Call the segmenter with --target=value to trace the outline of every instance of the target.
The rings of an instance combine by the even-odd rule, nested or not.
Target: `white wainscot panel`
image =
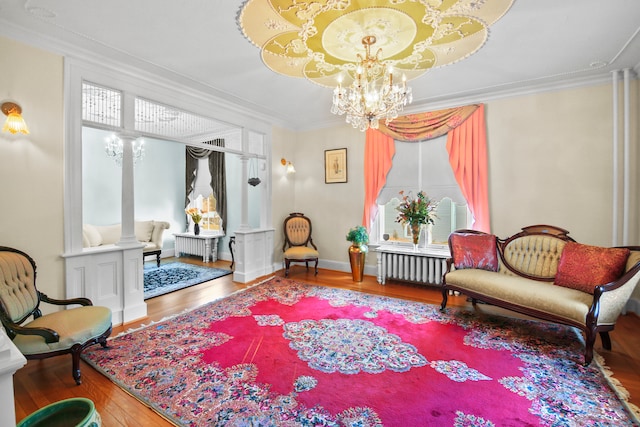
[[[66,298],[84,297],[89,298],[96,306],[105,306],[111,309],[113,325],[117,325],[135,320],[146,316],[146,306],[143,293],[143,271],[142,250],[137,246],[127,248],[111,245],[97,250],[91,250],[80,253],[65,255]]]
[[[238,282],[245,283],[252,281],[259,277],[273,273],[273,229],[260,229],[256,230],[250,230],[236,231],[236,254],[237,260],[233,279]]]

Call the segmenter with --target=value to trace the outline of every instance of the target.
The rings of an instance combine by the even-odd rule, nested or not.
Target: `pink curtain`
[[[484,105],[480,104],[401,117],[397,118],[386,128],[381,122],[379,130],[367,129],[365,151],[365,205],[362,224],[369,230],[377,212],[376,200],[386,181],[386,176],[392,165],[392,158],[395,153],[394,140],[413,141],[430,139],[448,132],[447,149],[451,166],[458,183],[474,217],[473,229],[490,232],[490,222],[488,204],[488,167],[486,145],[486,132],[484,114]]]
[[[488,194],[488,162],[486,144],[486,131],[484,113],[484,105],[480,105],[478,109],[462,124],[448,133],[446,148],[449,154],[449,160],[455,176],[475,220],[472,228],[481,231],[490,232],[490,224]]]
[[[365,195],[363,220],[362,224],[370,231],[372,223],[377,213],[377,205],[376,200],[380,191],[384,186],[386,182],[386,177],[392,165],[392,159],[395,153],[394,139],[374,129],[368,129],[366,133],[364,169],[365,179]]]

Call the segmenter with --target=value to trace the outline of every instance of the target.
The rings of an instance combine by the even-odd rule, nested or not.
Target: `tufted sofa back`
[[[553,279],[556,275],[561,254],[567,241],[552,235],[530,235],[528,236],[523,236],[507,241],[502,247],[499,271],[506,274],[515,274],[509,270],[508,266],[525,275],[548,279]]]
[[[574,242],[572,238],[568,236],[568,231],[561,228],[547,225],[535,225],[522,228],[521,232],[505,239],[498,239],[499,267],[499,272],[509,275],[518,275],[536,280],[553,282],[555,278],[562,252],[567,242]]]
[[[0,247],[0,308],[2,311],[2,315],[7,317],[12,321],[16,323],[20,323],[34,311],[38,306],[39,300],[35,284],[35,262],[25,254],[10,248]]]

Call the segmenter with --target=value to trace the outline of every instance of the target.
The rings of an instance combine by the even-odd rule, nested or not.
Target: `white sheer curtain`
[[[380,205],[388,203],[391,199],[398,196],[399,191],[404,190],[405,192],[411,191],[415,194],[421,189],[430,197],[435,200],[440,200],[445,197],[449,197],[458,204],[467,204],[457,183],[449,162],[446,147],[447,135],[436,138],[420,142],[411,142],[395,141],[395,147],[396,151],[391,169],[388,173],[386,183],[376,201]]]

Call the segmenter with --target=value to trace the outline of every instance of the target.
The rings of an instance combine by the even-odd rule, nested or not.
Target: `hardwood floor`
[[[38,409],[56,401],[73,397],[85,397],[93,400],[105,426],[172,426],[168,422],[85,363],[81,364],[83,384],[77,387],[71,375],[71,359],[68,355],[37,361],[28,361],[27,365],[15,373],[14,382],[16,419],[20,420]],[[604,357],[614,376],[631,395],[630,402],[640,407],[640,317],[634,314],[620,316],[615,330],[611,334],[612,352],[604,350],[598,338],[595,350]],[[306,270],[302,265],[296,265],[291,268],[290,278],[299,281],[436,304],[441,303],[441,294],[437,288],[418,286],[394,281],[380,286],[374,276],[366,276],[361,283],[354,283],[349,273],[326,270],[320,270],[318,276],[313,276],[313,269]],[[232,274],[218,279],[148,300],[148,317],[125,326],[115,327],[113,336],[121,332],[183,311],[223,297],[251,285],[232,282]],[[482,305],[473,308],[464,296],[449,297],[449,306],[457,306],[514,316],[511,312],[494,307]],[[229,268],[229,261],[204,264],[196,257],[182,257],[179,261],[224,268]],[[176,259],[164,259],[165,264]],[[282,270],[275,275],[284,276]]]

